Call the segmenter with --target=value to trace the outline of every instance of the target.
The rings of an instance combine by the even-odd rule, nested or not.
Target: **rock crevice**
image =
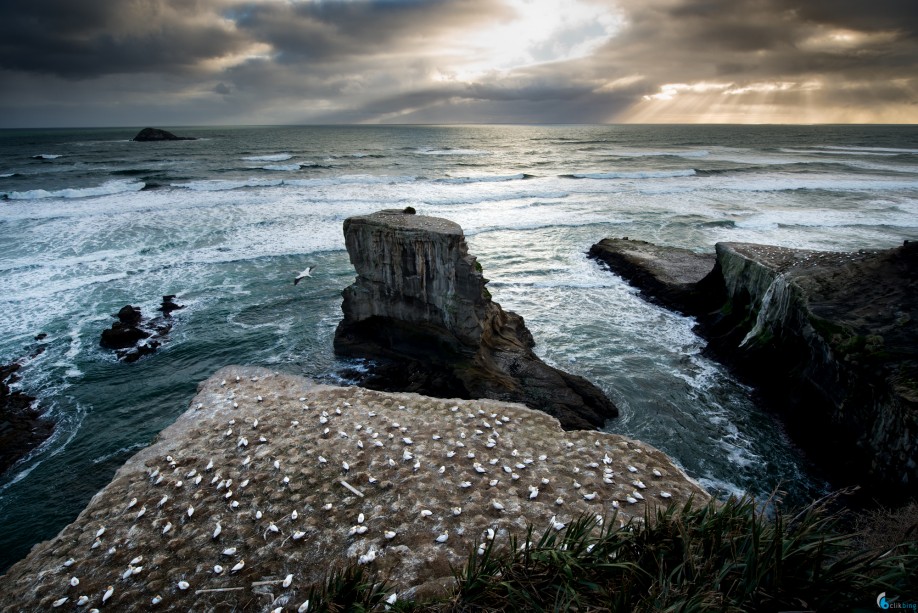
[[[565,429],[591,429],[601,427],[607,419],[617,416],[617,410],[599,389],[582,377],[565,373],[545,364],[531,351],[535,343],[522,318],[492,302],[481,267],[469,252],[460,225],[445,219],[415,215],[396,210],[387,210],[347,219],[344,224],[345,243],[358,276],[354,284],[343,290],[343,317],[334,337],[337,354],[380,361],[360,383],[377,389],[466,398],[488,398],[522,403],[557,417]]]

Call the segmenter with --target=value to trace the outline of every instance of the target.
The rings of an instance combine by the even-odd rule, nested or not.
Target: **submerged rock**
[[[822,252],[751,244],[717,243],[716,262],[707,278],[694,282],[684,277],[668,279],[657,273],[653,263],[635,261],[614,269],[650,297],[699,319],[697,330],[709,341],[708,351],[737,369],[741,376],[754,383],[783,417],[794,439],[839,484],[858,484],[875,497],[892,499],[918,494],[918,351],[918,243],[908,243],[896,249],[850,253]],[[627,244],[603,241],[603,250],[628,251]],[[660,253],[681,254],[663,247],[653,247]]]
[[[144,321],[140,308],[129,305],[122,307],[117,314],[113,315],[119,319],[109,329],[103,330],[100,340],[100,347],[115,350],[120,360],[131,363],[137,361],[140,357],[154,353],[161,345],[172,326],[171,319],[171,312],[185,307],[174,302],[175,295],[165,295],[158,310],[164,313],[162,317]]]
[[[593,431],[563,432],[555,418],[519,405],[487,400],[451,400],[324,385],[258,368],[227,367],[202,383],[188,410],[151,445],[128,460],[78,517],[54,538],[39,544],[0,579],[0,610],[47,610],[61,597],[88,594],[87,608],[99,605],[107,586],[116,586],[106,605],[120,611],[148,610],[152,598],[162,597],[158,611],[265,610],[265,589],[292,611],[309,597],[309,589],[332,568],[357,561],[387,579],[393,591],[411,598],[442,594],[476,543],[484,542],[490,528],[499,549],[513,536],[523,543],[532,524],[536,541],[552,522],[568,523],[581,515],[598,515],[615,522],[653,517],[656,505],[703,505],[710,497],[660,450],[623,436]],[[70,577],[79,577],[79,591],[70,586]]]
[[[378,389],[414,391],[443,397],[488,398],[522,403],[557,417],[565,429],[596,429],[619,412],[600,390],[585,379],[545,365],[531,350],[535,343],[522,318],[492,301],[479,264],[468,252],[461,227],[452,221],[387,209],[370,215],[347,218],[344,224],[345,243],[358,275],[354,284],[343,290],[343,318],[335,333],[335,349],[338,354],[381,361],[361,383]]]
[[[178,136],[165,130],[148,127],[141,130],[132,140],[139,142],[177,141],[180,140],[197,140],[193,137]]]

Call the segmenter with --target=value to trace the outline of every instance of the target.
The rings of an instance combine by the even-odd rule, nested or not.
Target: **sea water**
[[[343,242],[342,221],[352,215],[408,206],[461,223],[497,303],[524,316],[543,360],[594,381],[622,410],[605,428],[656,445],[718,497],[749,492],[764,497],[778,488],[798,502],[823,492],[826,485],[746,387],[701,353],[705,342],[692,332],[694,321],[647,303],[619,278],[585,256],[590,245],[609,235],[710,252],[717,241],[746,241],[829,251],[892,247],[918,237],[918,127],[561,126],[357,127],[176,128],[196,141],[132,143],[133,129],[0,131],[0,364],[26,357],[20,388],[36,397],[57,425],[54,436],[0,479],[0,570],[24,555],[32,544],[51,537],[78,514],[121,464],[187,408],[198,383],[226,364],[252,364],[344,384],[339,373],[356,364],[336,359],[331,348],[344,288],[355,279]],[[133,364],[121,363],[97,341],[120,307],[133,303],[151,317],[164,294],[178,295],[173,328],[160,351]],[[293,276],[308,265],[316,266],[313,277],[294,287]],[[44,352],[30,359],[39,332],[47,335]]]

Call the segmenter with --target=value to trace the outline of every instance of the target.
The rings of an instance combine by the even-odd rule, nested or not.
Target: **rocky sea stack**
[[[132,140],[139,142],[153,142],[168,141],[191,140],[198,140],[193,137],[179,136],[162,129],[148,127],[141,130]]]
[[[490,298],[480,264],[468,252],[461,226],[451,221],[398,210],[385,210],[369,215],[352,217],[343,222],[347,250],[358,275],[355,283],[344,290],[343,318],[335,334],[335,351],[341,355],[368,358],[377,362],[370,375],[360,384],[390,391],[410,391],[442,397],[487,398],[522,403],[556,417],[565,429],[596,429],[619,412],[599,389],[582,377],[565,373],[542,362],[533,352],[534,341],[521,316],[504,310]]]
[[[717,243],[715,256],[694,256],[699,263],[707,259],[713,268],[707,276],[700,276],[703,265],[681,271],[670,262],[685,261],[681,251],[623,239],[607,239],[594,246],[590,254],[604,261],[649,298],[699,318],[698,331],[709,340],[709,352],[725,361],[752,383],[781,414],[795,439],[839,485],[856,484],[880,499],[898,499],[918,494],[918,253],[918,244],[907,242],[900,248],[850,253],[812,251],[751,244]]]

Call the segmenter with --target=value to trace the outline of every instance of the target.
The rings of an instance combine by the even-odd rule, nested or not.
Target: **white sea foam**
[[[882,147],[847,146],[832,146],[828,145],[823,147],[824,149],[839,150],[861,151],[866,152],[888,152],[896,154],[918,154],[918,149]]]
[[[11,200],[34,200],[52,198],[63,198],[67,199],[96,197],[121,193],[140,191],[145,187],[145,183],[139,181],[121,180],[110,180],[98,186],[82,188],[67,188],[59,190],[50,190],[39,189],[20,192],[10,192],[5,195]]]
[[[0,178],[7,178],[15,176],[18,173],[2,173],[1,175],[0,173]]]
[[[562,175],[562,177],[568,177],[580,179],[592,179],[596,180],[617,179],[648,179],[671,178],[685,177],[694,176],[697,172],[693,169],[683,169],[681,170],[653,171],[608,172],[596,173],[572,173],[569,175]]]
[[[652,157],[664,157],[669,156],[685,158],[702,158],[710,155],[710,151],[706,150],[668,150],[638,151],[619,149],[601,149],[588,152],[592,155],[629,158]]]
[[[456,184],[475,183],[500,182],[519,180],[530,178],[532,176],[522,173],[511,175],[491,175],[460,177],[452,177],[437,179],[435,182]]]
[[[418,149],[416,152],[423,155],[454,156],[481,156],[490,155],[491,152],[482,150],[458,148],[428,149]]]
[[[827,148],[784,148],[780,150],[783,152],[797,154],[813,154],[825,156],[830,155],[859,156],[872,156],[889,157],[896,156],[896,153],[889,152],[885,152],[881,150],[854,150],[837,148],[833,149]]]
[[[301,169],[301,164],[293,163],[294,164],[280,165],[267,165],[262,167],[262,169],[272,171],[297,171]]]
[[[36,155],[33,155],[32,158],[35,159],[51,160],[56,159],[62,157],[62,154],[40,154]]]
[[[406,176],[347,175],[342,176],[310,179],[260,179],[254,178],[235,180],[202,180],[183,183],[171,183],[172,187],[189,189],[196,191],[224,191],[245,188],[264,188],[286,186],[309,187],[316,187],[352,184],[371,185],[404,183],[416,181],[416,177]]]
[[[293,155],[289,153],[283,153],[279,154],[275,154],[243,157],[242,160],[249,161],[276,162],[285,161],[293,158]]]

